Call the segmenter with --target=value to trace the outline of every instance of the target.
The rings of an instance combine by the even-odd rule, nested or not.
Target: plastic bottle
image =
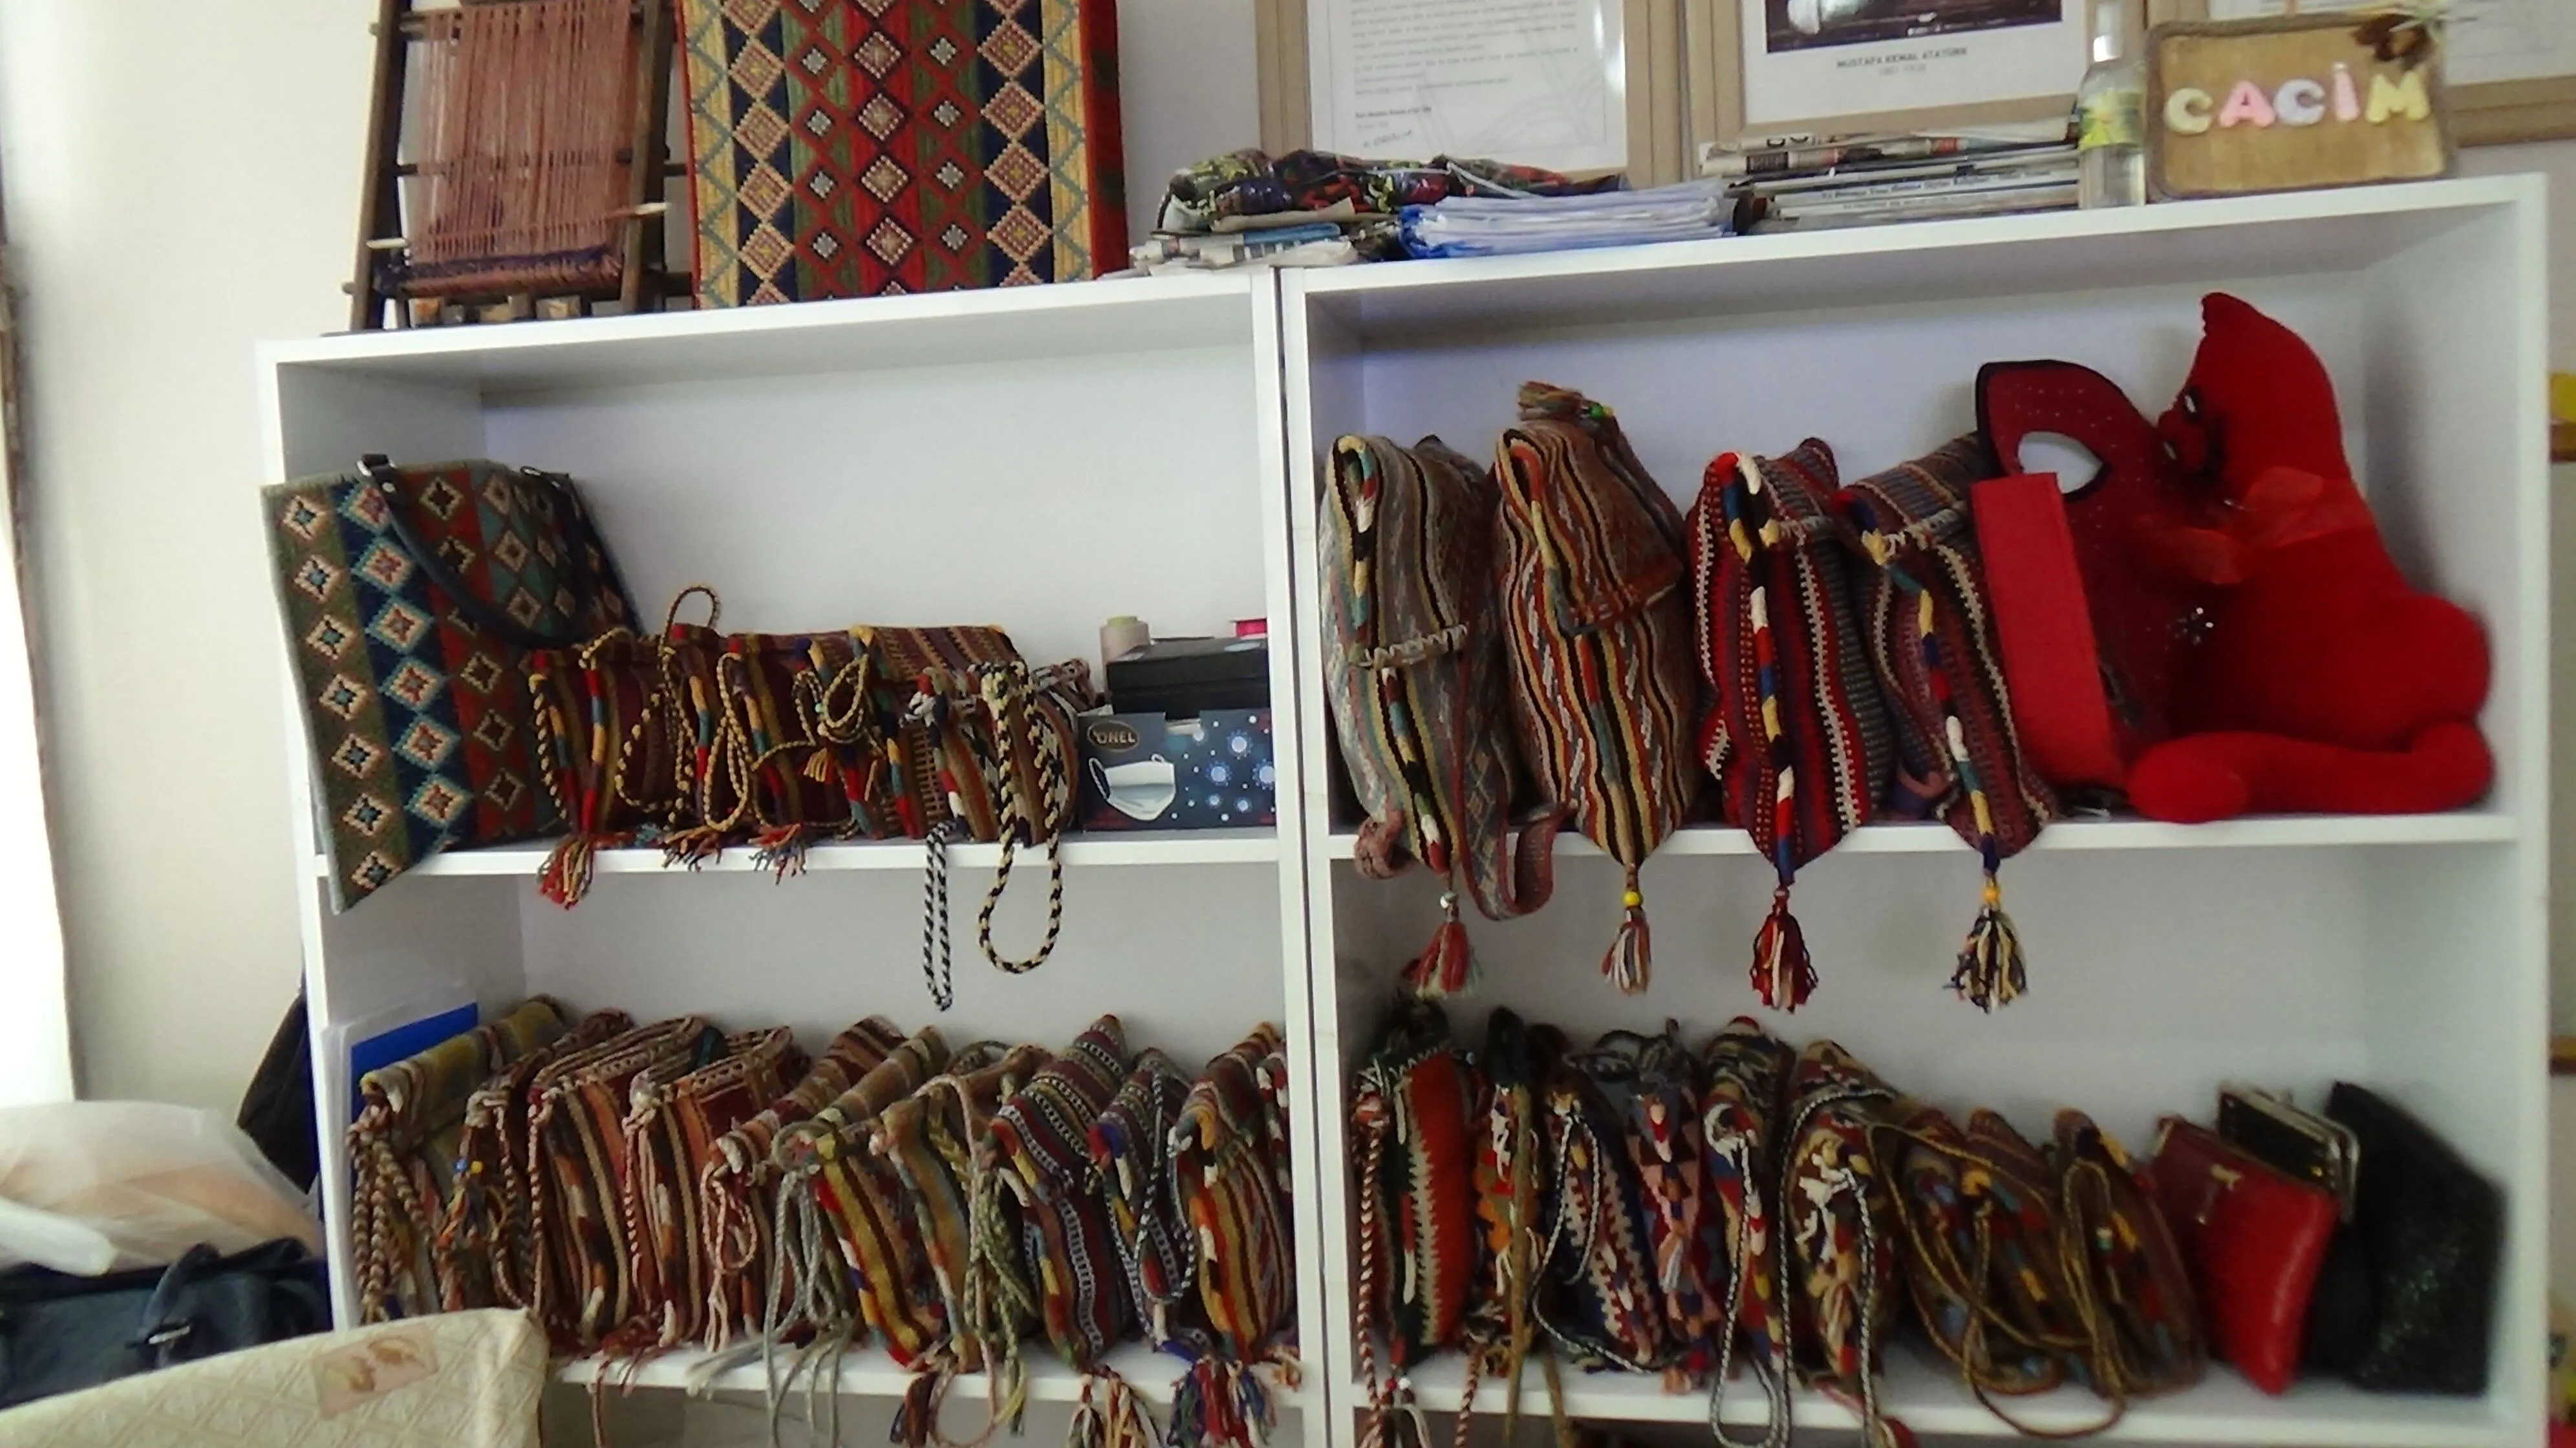
[[[2135,205],[2144,203],[2143,67],[2137,57],[2124,55],[2125,20],[2123,0],[2096,0],[2090,66],[2078,88],[2076,109],[2079,161],[2079,204],[2085,208]]]

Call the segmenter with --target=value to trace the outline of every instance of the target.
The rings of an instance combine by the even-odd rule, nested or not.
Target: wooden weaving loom
[[[432,8],[406,0],[381,0],[350,328],[381,328],[390,302],[398,325],[584,315],[593,303],[615,300],[628,312],[658,309],[676,289],[664,271],[664,196],[673,36],[670,7],[661,0],[468,0]]]

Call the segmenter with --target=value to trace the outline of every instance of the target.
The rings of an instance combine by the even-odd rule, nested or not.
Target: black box
[[[1193,718],[1208,710],[1265,709],[1272,702],[1266,637],[1160,639],[1106,663],[1106,684],[1112,710],[1120,714],[1157,713],[1173,719]]]

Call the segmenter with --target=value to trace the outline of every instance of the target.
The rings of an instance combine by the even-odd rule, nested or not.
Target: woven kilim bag
[[[1399,1003],[1375,1050],[1363,1067],[1353,1094],[1353,1142],[1360,1159],[1361,1308],[1384,1336],[1391,1373],[1419,1364],[1458,1340],[1479,1276],[1474,1159],[1469,1121],[1481,1089],[1473,1065],[1450,1041],[1445,1014],[1434,1003]]]
[[[1725,1219],[1715,1203],[1702,1127],[1702,1094],[1698,1061],[1681,1040],[1678,1023],[1668,1021],[1665,1032],[1637,1044],[1626,1137],[1647,1211],[1646,1226],[1654,1280],[1664,1305],[1666,1337],[1675,1355],[1665,1374],[1669,1387],[1705,1383],[1715,1359],[1714,1341],[1726,1327],[1725,1301],[1728,1287]]]
[[[550,853],[538,874],[541,894],[568,907],[579,902],[591,884],[596,850],[624,845],[680,826],[692,813],[685,778],[690,754],[689,722],[665,684],[670,644],[618,628],[570,649],[538,651],[530,656],[528,680],[545,788],[569,831]]]
[[[569,1015],[560,1003],[540,995],[500,1018],[391,1065],[366,1073],[358,1084],[359,1112],[346,1134],[354,1172],[351,1239],[362,1322],[436,1310],[442,1257],[438,1250],[468,1097],[481,1081],[565,1034]]]
[[[973,754],[994,814],[993,836],[1001,844],[995,877],[977,914],[978,945],[988,962],[1007,974],[1025,974],[1046,962],[1058,942],[1062,925],[1064,878],[1061,845],[1075,814],[1074,782],[1079,776],[1078,717],[1099,702],[1092,688],[1087,661],[1076,658],[1033,671],[1019,660],[979,665],[969,678],[972,694],[949,705],[973,723],[959,732]],[[994,943],[994,916],[1011,882],[1019,849],[1043,847],[1049,872],[1046,923],[1036,948],[1024,957],[1005,956]],[[948,922],[945,835],[935,829],[928,842],[924,970],[936,1007],[945,1011],[953,1002]]]
[[[531,1231],[540,1255],[532,1310],[557,1344],[589,1349],[642,1311],[642,1296],[630,1268],[629,1229],[623,1206],[631,1168],[623,1127],[631,1087],[638,1075],[688,1062],[713,1030],[693,1016],[648,1025],[551,1064],[531,1082],[527,1157],[534,1180]]]
[[[1937,811],[1979,852],[1984,872],[1984,901],[1957,960],[1951,986],[1984,1011],[2014,999],[2026,988],[2025,967],[2017,936],[2002,908],[1998,874],[2002,861],[2027,846],[2056,811],[2055,797],[2026,761],[2015,736],[2009,694],[1969,510],[1969,486],[1994,472],[1980,441],[1970,434],[1918,460],[1846,485],[1836,500],[1878,568],[1863,601],[1863,620],[1898,741],[1903,782],[1892,794],[1892,808]]]
[[[1173,1159],[1173,1138],[1192,1083],[1162,1052],[1148,1048],[1137,1053],[1130,1073],[1088,1133],[1093,1161],[1101,1176],[1136,1317],[1151,1344],[1193,1361],[1215,1350],[1214,1336],[1198,1294],[1198,1240],[1184,1208]]]
[[[1720,1225],[1724,1311],[1710,1338],[1718,1356],[1711,1379],[1710,1422],[1720,1444],[1733,1444],[1719,1425],[1736,1351],[1745,1352],[1769,1400],[1770,1414],[1762,1442],[1766,1448],[1783,1448],[1790,1433],[1791,1328],[1777,1249],[1785,1231],[1778,1165],[1783,1151],[1781,1111],[1797,1053],[1749,1017],[1738,1017],[1714,1036],[1702,1050],[1702,1130],[1712,1211]]]
[[[728,634],[715,664],[714,717],[699,726],[713,742],[698,782],[698,828],[716,839],[748,839],[757,860],[782,875],[801,871],[806,850],[815,841],[846,837],[858,828],[848,780],[859,761],[818,733],[820,704],[828,682],[855,664],[861,645],[852,631],[793,635]]]
[[[1536,1315],[1542,1329],[1585,1370],[1656,1371],[1671,1355],[1663,1293],[1656,1279],[1650,1208],[1625,1136],[1637,1113],[1640,1037],[1614,1031],[1590,1050],[1565,1057],[1541,1088],[1542,1133],[1548,1145],[1552,1201],[1544,1211],[1548,1225],[1537,1277]]]
[[[1540,795],[1569,810],[1578,828],[1625,868],[1624,921],[1603,961],[1603,972],[1626,993],[1647,988],[1652,954],[1637,874],[1648,855],[1684,821],[1698,786],[1688,740],[1701,712],[1685,580],[1686,552],[1681,515],[1637,460],[1608,408],[1571,391],[1533,382],[1520,391],[1520,420],[1501,435],[1496,466],[1502,496],[1497,535],[1501,614],[1507,630],[1516,724]]]
[[[1773,906],[1756,939],[1750,979],[1765,1005],[1793,1011],[1811,995],[1816,975],[1788,899],[1796,871],[1875,815],[1896,750],[1867,645],[1855,611],[1853,540],[1831,506],[1839,477],[1828,445],[1811,438],[1787,455],[1768,460],[1726,452],[1711,462],[1688,520],[1700,661],[1715,701],[1699,734],[1700,758],[1720,784],[1727,817],[1743,827],[1776,872]]]
[[[871,1145],[883,1111],[910,1097],[926,1081],[953,1063],[938,1032],[925,1028],[905,1041],[843,1094],[782,1134],[773,1152],[780,1174],[776,1259],[764,1296],[764,1335],[773,1342],[802,1331],[855,1340],[862,1330],[873,1333],[898,1365],[910,1366],[946,1336],[946,1319],[911,1205],[894,1163]],[[825,1233],[838,1253],[839,1269],[827,1256]]]
[[[2047,1156],[2059,1179],[2060,1236],[2077,1296],[2097,1326],[2092,1382],[2114,1401],[2187,1387],[2201,1379],[2207,1360],[2206,1340],[2190,1278],[2151,1188],[2118,1144],[2080,1111],[2060,1110]]]
[[[538,1172],[530,1168],[527,1120],[535,1099],[529,1088],[554,1062],[583,1052],[633,1029],[633,1019],[619,1010],[586,1015],[566,1033],[529,1051],[500,1073],[490,1076],[469,1095],[456,1146],[457,1174],[439,1235],[437,1256],[442,1263],[441,1306],[446,1312],[493,1306],[529,1307],[534,1303],[541,1256],[533,1228]]]
[[[1333,447],[1330,482],[1319,510],[1326,691],[1345,762],[1365,813],[1355,857],[1363,874],[1387,879],[1418,860],[1444,881],[1443,922],[1405,977],[1417,992],[1438,997],[1465,988],[1472,974],[1468,942],[1455,905],[1460,882],[1489,919],[1515,918],[1545,905],[1551,891],[1555,817],[1543,814],[1515,833],[1510,811],[1522,769],[1510,737],[1502,631],[1495,611],[1492,557],[1498,494],[1486,469],[1427,437],[1408,450],[1381,436],[1344,436]]]
[[[1099,1388],[1119,1405],[1122,1428],[1134,1424],[1135,1404],[1103,1366],[1103,1354],[1132,1330],[1135,1321],[1102,1183],[1090,1157],[1089,1133],[1127,1076],[1130,1060],[1123,1026],[1115,1015],[1103,1015],[993,1115],[982,1147],[995,1161],[983,1190],[1000,1198],[986,1216],[1016,1229],[1018,1253],[989,1253],[996,1276],[988,1288],[1036,1310],[1048,1341],[1071,1368],[1105,1379]],[[999,1370],[1007,1380],[1021,1379],[1016,1340],[1003,1344]],[[1013,1380],[1007,1396],[1020,1397],[1025,1384]]]
[[[308,734],[336,907],[347,908],[435,851],[539,837],[563,824],[543,790],[526,678],[530,650],[568,647],[633,621],[633,610],[613,560],[569,479],[475,460],[396,470],[372,455],[356,473],[307,478],[266,488],[261,499]]]
[[[1498,1007],[1490,1016],[1481,1061],[1484,1077],[1482,1098],[1469,1130],[1475,1145],[1476,1216],[1483,1235],[1483,1274],[1467,1328],[1470,1381],[1494,1371],[1505,1386],[1507,1442],[1518,1423],[1523,1366],[1538,1343],[1534,1304],[1537,1267],[1552,1197],[1541,1117],[1541,1085],[1556,1071],[1569,1043],[1554,1027],[1531,1025],[1509,1009]]]
[[[1174,1391],[1171,1441],[1175,1448],[1218,1442],[1246,1448],[1266,1440],[1273,1418],[1273,1403],[1256,1365],[1273,1364],[1293,1379],[1295,1282],[1287,1110],[1288,1078],[1281,1033],[1265,1022],[1233,1048],[1211,1060],[1185,1099],[1170,1139],[1172,1181],[1197,1247],[1199,1300],[1215,1339],[1215,1352],[1200,1357]]]
[[[631,1170],[624,1185],[629,1274],[636,1287],[642,1314],[619,1328],[622,1347],[665,1348],[685,1345],[705,1332],[704,1312],[713,1279],[713,1261],[707,1253],[706,1202],[698,1189],[706,1170],[716,1159],[716,1141],[763,1110],[803,1075],[808,1059],[784,1026],[725,1037],[714,1061],[689,1060],[642,1073],[633,1083],[624,1131]]]
[[[780,1172],[774,1154],[781,1135],[832,1104],[904,1042],[902,1032],[882,1017],[869,1017],[839,1032],[794,1086],[758,1114],[738,1124],[714,1141],[698,1180],[705,1257],[710,1273],[704,1325],[706,1347],[719,1351],[743,1331],[759,1332],[763,1311],[762,1291],[774,1247],[772,1230]]]
[[[1116,9],[1108,0],[684,0],[678,6],[688,107],[698,306],[713,307],[1085,279],[1129,265],[1118,98]]]
[[[1811,1384],[1855,1406],[1868,1443],[1884,1442],[1889,1425],[1879,1405],[1879,1354],[1897,1311],[1899,1234],[1888,1177],[1892,1168],[1878,1160],[1871,1135],[1880,1122],[1904,1109],[1894,1092],[1834,1042],[1820,1039],[1803,1049],[1793,1069],[1782,1133],[1780,1275],[1787,1287],[1794,1351]]]

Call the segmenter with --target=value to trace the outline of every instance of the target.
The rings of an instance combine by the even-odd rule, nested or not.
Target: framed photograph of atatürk
[[[2067,117],[2089,59],[2095,0],[1688,0],[1685,21],[1692,140],[1696,151],[1847,136],[1956,131],[1996,126],[2044,127]],[[2143,34],[2142,16],[2130,11],[2131,45]]]
[[[2155,22],[2256,19],[2352,10],[2394,10],[2438,15],[2442,33],[2444,74],[2452,139],[2461,146],[2576,138],[2576,0],[2453,0],[2438,9],[2427,0],[2151,0],[2151,17]]]

